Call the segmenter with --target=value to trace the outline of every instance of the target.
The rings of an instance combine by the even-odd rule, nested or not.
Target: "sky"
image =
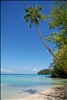
[[[51,1],[2,1],[1,4],[1,72],[4,73],[10,73],[27,74],[35,74],[39,71],[43,69],[49,68],[50,63],[51,63],[53,58],[49,52],[47,50],[41,40],[37,32],[35,25],[34,24],[31,29],[29,26],[29,23],[26,23],[23,18],[24,14],[25,14],[24,9],[29,6],[33,6],[33,7],[38,4],[42,7],[43,7],[43,11],[41,13],[45,14],[46,15],[50,13],[50,4],[53,2]],[[48,37],[51,32],[55,30],[49,29],[48,22],[49,21],[43,21],[45,22],[40,21],[39,28],[44,38]],[[46,40],[46,42],[51,49],[52,51],[54,46],[51,42],[47,42]]]

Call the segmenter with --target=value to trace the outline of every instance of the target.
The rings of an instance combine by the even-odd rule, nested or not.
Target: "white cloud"
[[[15,73],[15,71],[7,69],[1,69],[1,73]]]
[[[37,67],[27,66],[22,67],[24,66],[20,67],[16,67],[15,71],[13,70],[1,68],[1,73],[4,74],[12,74],[17,73],[20,74],[18,73],[27,74],[36,74],[38,72],[38,68]]]
[[[37,67],[29,66],[25,66],[23,67],[23,66],[18,68],[21,68],[17,71],[20,73],[27,74],[36,74],[38,71]]]
[[[37,67],[36,67],[32,69],[33,71],[38,72],[38,71]]]

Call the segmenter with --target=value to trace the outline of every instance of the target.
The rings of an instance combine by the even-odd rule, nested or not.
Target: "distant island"
[[[49,69],[42,69],[44,70],[40,70],[37,74],[52,74],[52,71]]]

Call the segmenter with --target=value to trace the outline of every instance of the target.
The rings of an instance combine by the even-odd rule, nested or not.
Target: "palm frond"
[[[27,8],[24,9],[25,12],[29,12],[29,9]]]
[[[37,16],[40,20],[44,21],[46,18],[44,15],[39,13]]]
[[[37,16],[40,20],[41,18],[41,14],[38,14]]]
[[[40,10],[44,9],[41,7],[42,6],[36,5],[35,9]]]
[[[24,15],[24,19],[31,17],[30,16],[29,12],[28,14],[26,14]]]
[[[24,20],[26,21],[24,22],[29,22],[29,18],[28,18]]]
[[[24,10],[26,13],[30,12],[33,8],[34,7],[30,6],[24,9]]]
[[[39,25],[39,22],[37,18],[35,18],[35,24],[38,25]]]
[[[34,22],[31,18],[30,23],[30,28],[32,28],[32,25]]]
[[[46,17],[43,15],[41,15],[41,19],[42,21],[46,20]]]
[[[43,9],[42,8],[42,7],[38,5],[37,5],[34,7],[30,6],[25,9],[26,14],[24,15],[24,19],[27,23],[30,19],[30,28],[31,28],[33,23],[36,23],[34,24],[39,25],[39,19],[43,21],[45,20],[45,16],[42,14],[38,12]]]

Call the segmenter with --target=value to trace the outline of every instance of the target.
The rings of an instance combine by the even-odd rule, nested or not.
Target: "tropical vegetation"
[[[58,59],[59,63],[58,64],[55,60],[55,58],[52,63],[53,65],[52,64],[53,69],[52,72],[52,76],[57,77],[66,77],[67,79],[67,1],[66,0],[62,1],[55,0],[57,1],[53,4],[55,5],[51,7],[49,18],[50,22],[49,23],[49,27],[52,29],[57,29],[57,31],[55,31],[52,33],[50,35],[47,39],[49,41],[50,41],[55,44],[55,48],[54,49],[56,53],[55,54],[55,55]]]
[[[34,7],[31,6],[25,9],[26,15],[25,13],[24,18],[25,22],[30,22],[30,28],[32,28],[32,24],[34,23],[38,32],[39,35],[42,41],[47,49],[54,58],[53,61],[50,66],[52,67],[52,76],[55,77],[63,77],[67,78],[67,1],[65,0],[63,1],[59,0],[55,0],[55,2],[53,6],[51,7],[49,16],[47,17],[43,14],[39,12],[42,10],[42,7],[38,5],[37,5]],[[39,20],[45,21],[46,19],[50,21],[49,22],[48,24],[50,29],[54,29],[58,30],[53,32],[54,33],[50,33],[50,36],[46,38],[47,39],[45,40],[42,35],[38,27],[39,23]],[[55,44],[55,45],[54,49],[55,53],[53,53],[46,43],[46,41],[47,40],[51,42]]]
[[[52,73],[53,72],[49,69],[44,69],[40,71],[37,73],[42,75],[43,74],[51,75]]]

